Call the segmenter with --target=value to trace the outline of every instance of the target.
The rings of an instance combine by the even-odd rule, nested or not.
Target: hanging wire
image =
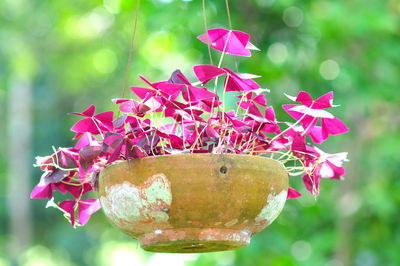
[[[129,70],[131,62],[133,51],[137,25],[138,17],[139,12],[140,0],[137,1],[137,6],[135,18],[133,32],[131,42],[129,57],[128,62],[124,85],[122,97],[123,99],[125,96],[126,88],[129,74]]]
[[[203,17],[204,21],[205,32],[207,35],[208,37],[208,30],[206,17],[205,6],[205,0],[202,0]],[[211,65],[213,65],[213,62],[211,53],[210,40],[208,42],[208,51]]]
[[[126,72],[124,85],[123,89],[122,98],[125,98],[125,95],[129,73],[130,66],[131,64],[133,51],[135,38],[137,25],[138,17],[139,14],[140,0],[138,0],[137,3],[137,7],[135,17],[134,25],[133,29],[129,56],[127,68]],[[118,107],[118,114],[116,120],[117,122],[118,120],[120,115],[120,111]]]
[[[226,6],[227,11],[228,19],[230,30],[232,30],[232,26],[230,14],[229,5],[228,0],[225,0]]]
[[[228,0],[225,0],[226,7],[227,11],[229,26],[229,27],[232,32],[232,25],[229,6]],[[239,72],[238,67],[238,62],[236,54],[234,57],[236,69],[237,72]]]

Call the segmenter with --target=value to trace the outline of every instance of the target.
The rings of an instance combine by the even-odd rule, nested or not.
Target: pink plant
[[[56,149],[51,156],[37,158],[37,164],[44,172],[39,183],[32,191],[31,198],[50,198],[49,205],[60,209],[74,226],[85,224],[93,213],[101,208],[98,199],[87,198],[87,193],[96,189],[98,173],[112,163],[149,156],[192,153],[233,153],[272,157],[284,163],[290,176],[301,176],[307,189],[316,197],[319,193],[320,178],[341,179],[345,173],[342,163],[346,160],[347,153],[327,154],[308,141],[307,135],[313,143],[319,144],[327,140],[330,135],[345,134],[348,130],[344,123],[325,110],[333,107],[333,92],[328,93],[315,100],[307,93],[302,91],[295,97],[287,96],[300,104],[283,105],[283,109],[294,119],[294,123],[278,121],[272,106],[268,106],[265,96],[266,89],[263,89],[253,80],[259,76],[243,73],[236,73],[225,67],[210,65],[196,65],[193,69],[198,81],[190,82],[179,69],[174,71],[168,80],[153,83],[140,76],[147,87],[130,87],[138,99],[117,99],[113,100],[122,115],[115,117],[112,111],[95,114],[95,109],[93,105],[81,113],[70,114],[84,117],[71,128],[78,140],[74,147]],[[250,56],[250,49],[256,49],[249,41],[249,35],[242,32],[223,29],[213,29],[197,38],[219,51],[235,55]],[[225,92],[235,92],[238,99],[236,110],[225,111]],[[55,204],[53,192],[70,193],[73,199]],[[222,85],[222,102],[217,93],[220,76],[225,76]],[[302,195],[294,189],[289,187],[288,198],[295,198]]]

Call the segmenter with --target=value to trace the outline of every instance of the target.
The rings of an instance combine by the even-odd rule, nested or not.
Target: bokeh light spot
[[[218,264],[219,265],[223,266],[228,265],[234,265],[235,261],[235,253],[231,251],[227,251],[225,252],[217,253],[215,254],[216,260]]]
[[[93,59],[93,65],[95,69],[99,72],[103,74],[111,73],[115,68],[117,64],[117,59],[115,53],[109,49],[101,49],[94,54]]]
[[[275,1],[276,0],[256,0],[256,2],[259,6],[264,7],[268,7],[273,5]]]
[[[137,265],[137,266],[144,265],[141,262],[140,258],[133,252],[132,252],[128,249],[122,248],[122,247],[118,249],[115,249],[111,255],[111,257],[112,265],[124,266]]]
[[[88,17],[89,22],[91,25],[96,35],[103,33],[105,31],[114,23],[114,19],[113,15],[109,14],[106,10],[100,7],[98,7],[91,12]]]
[[[303,13],[301,9],[297,7],[293,6],[286,8],[283,14],[283,20],[287,26],[292,27],[296,27],[300,26],[303,20]]]
[[[144,252],[138,248],[137,243],[133,242],[109,241],[103,243],[97,250],[96,263],[93,265],[106,266],[110,265],[115,266],[126,266],[131,265],[140,266],[145,265],[143,257],[144,257]]]
[[[360,196],[356,193],[349,192],[345,194],[344,194],[340,200],[338,206],[337,204],[338,208],[339,214],[345,217],[353,214],[357,211],[358,211],[362,204],[362,202]]]
[[[104,8],[109,12],[113,14],[116,14],[120,12],[120,0],[104,0],[103,3]]]
[[[185,266],[185,261],[192,261],[197,259],[199,255],[195,254],[167,254],[157,253],[153,255],[152,255],[148,263],[148,266]]]
[[[312,249],[311,245],[308,242],[301,240],[296,242],[291,246],[291,253],[296,260],[301,261],[307,260],[311,255],[312,253]]]
[[[288,56],[288,52],[286,47],[287,46],[281,43],[273,43],[268,49],[267,55],[272,62],[276,64],[280,64],[284,62],[287,58]]]
[[[333,80],[337,78],[340,72],[340,68],[338,63],[336,61],[329,59],[321,63],[319,70],[322,77],[327,80]]]
[[[170,3],[174,0],[155,0],[155,2],[164,3]]]

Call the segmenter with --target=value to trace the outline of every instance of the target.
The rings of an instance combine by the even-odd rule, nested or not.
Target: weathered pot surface
[[[127,234],[139,240],[143,249],[155,252],[174,252],[185,253],[218,251],[242,248],[249,244],[251,236],[259,232],[271,223],[279,215],[286,201],[288,186],[288,175],[283,165],[279,162],[265,157],[231,154],[189,154],[185,155],[169,155],[136,159],[129,162],[121,162],[108,167],[100,173],[98,194],[104,213],[115,226]]]

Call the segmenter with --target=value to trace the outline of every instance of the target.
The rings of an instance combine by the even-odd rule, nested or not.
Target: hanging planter
[[[288,185],[288,176],[294,178],[300,175],[307,190],[316,197],[319,193],[320,179],[341,179],[346,172],[342,166],[348,153],[327,154],[315,146],[326,141],[330,135],[342,134],[348,131],[345,124],[326,110],[333,107],[333,92],[328,92],[315,100],[306,92],[300,91],[296,97],[287,96],[296,103],[281,106],[295,120],[286,122],[278,121],[273,107],[267,105],[266,93],[270,90],[264,89],[254,80],[260,76],[231,70],[221,65],[225,54],[249,57],[256,48],[250,41],[250,36],[243,32],[219,28],[210,30],[197,38],[212,48],[222,52],[218,65],[197,65],[193,67],[195,80],[191,81],[179,70],[175,70],[165,81],[151,82],[140,75],[146,87],[130,87],[136,99],[121,98],[112,100],[118,107],[118,116],[112,110],[96,114],[94,104],[81,113],[70,113],[82,118],[71,129],[75,134],[76,144],[72,147],[54,149],[54,153],[45,157],[37,157],[37,165],[43,172],[40,182],[32,191],[31,198],[49,198],[48,205],[59,209],[74,227],[85,225],[92,214],[102,207],[106,216],[118,229],[139,240],[145,250],[161,252],[203,252],[235,249],[247,246],[251,237],[269,225],[281,212],[287,198],[295,198],[302,195]],[[232,92],[237,99],[235,110],[227,110],[226,96]],[[54,200],[53,194],[55,190],[70,194],[71,198],[60,202]],[[98,191],[98,198],[87,196],[94,191]]]
[[[189,154],[142,158],[109,166],[100,173],[99,182],[99,198],[105,215],[118,229],[139,240],[143,249],[158,252],[204,252],[237,249],[248,245],[252,236],[266,227],[279,215],[286,201],[288,186],[288,175],[284,167],[280,162],[267,158],[233,154]]]

